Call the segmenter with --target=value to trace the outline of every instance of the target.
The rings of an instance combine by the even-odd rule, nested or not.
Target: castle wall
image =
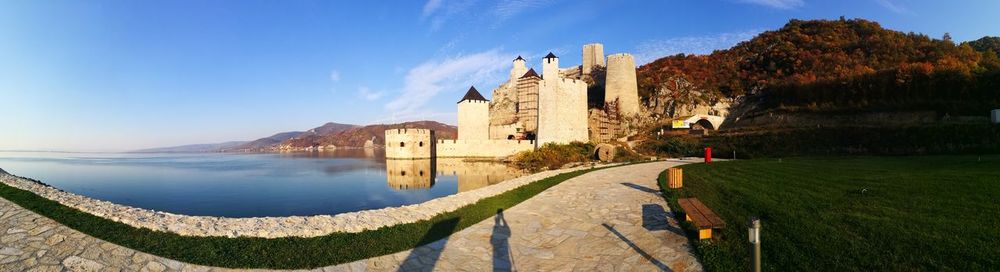
[[[415,189],[423,189],[432,187],[434,183],[436,171],[435,170],[435,162],[431,159],[418,159],[416,160],[386,160],[387,182],[390,187],[398,190]]]
[[[621,121],[614,108],[610,108],[608,109],[589,109],[589,120],[588,118],[590,137],[589,137],[591,141],[597,143],[605,143],[617,140],[623,133],[621,126]],[[613,106],[613,104],[608,104]]]
[[[458,103],[458,140],[485,140],[489,139],[489,126],[490,122],[489,111],[489,101],[466,100]]]
[[[518,97],[516,88],[517,82],[513,81],[514,82],[507,82],[494,89],[492,99],[489,104],[489,126],[507,125],[512,124],[517,122],[517,105]]]
[[[386,139],[385,150],[387,159],[428,159],[434,157],[434,147],[436,139],[432,130],[424,129],[414,129],[387,129],[385,132],[385,141]]]
[[[605,67],[605,60],[603,44],[598,43],[588,44],[583,46],[583,52],[582,75],[589,75],[592,70],[595,66],[601,67]]]
[[[524,133],[533,134],[537,133],[538,103],[538,96],[541,79],[537,77],[531,77],[518,79],[516,87],[517,97],[517,103],[516,107],[517,121],[523,129]]]
[[[617,100],[619,108],[621,114],[628,116],[634,115],[639,113],[639,102],[637,89],[636,68],[633,56],[625,53],[615,54],[607,56],[607,69],[605,102],[613,102]]]
[[[533,150],[535,146],[535,141],[523,140],[439,140],[436,144],[436,155],[440,158],[446,158],[450,157],[455,158],[471,157],[488,158],[497,158],[506,157],[517,153],[523,151]]]
[[[550,143],[564,144],[575,141],[588,142],[588,131],[587,88],[586,83],[580,80],[562,78],[554,80],[545,79],[540,86],[539,95],[538,129],[537,138],[539,145]]]
[[[516,139],[521,136],[519,129],[523,129],[520,124],[515,124],[490,126],[489,131],[490,135],[489,139],[494,140],[511,140],[507,138],[509,138],[512,136]]]

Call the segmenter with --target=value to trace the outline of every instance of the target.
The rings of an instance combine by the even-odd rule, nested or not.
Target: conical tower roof
[[[474,86],[471,86],[470,88],[460,101],[457,102],[460,103],[467,100],[474,101],[487,101]]]
[[[537,73],[533,68],[531,68],[522,76],[520,78],[536,77],[540,77]]]

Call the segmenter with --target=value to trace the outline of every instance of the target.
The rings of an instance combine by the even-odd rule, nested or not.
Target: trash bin
[[[704,159],[706,164],[710,164],[712,159],[711,156],[711,147],[706,147],[704,151]]]

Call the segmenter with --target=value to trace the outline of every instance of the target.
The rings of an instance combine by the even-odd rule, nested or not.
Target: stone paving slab
[[[657,162],[599,170],[563,182],[510,209],[441,240],[410,250],[351,263],[316,269],[312,271],[473,271],[496,270],[546,271],[702,271],[701,267],[691,252],[690,246],[657,191],[656,174],[679,162]],[[0,271],[232,271],[236,270],[192,265],[152,255],[115,245],[78,232],[0,198]]]

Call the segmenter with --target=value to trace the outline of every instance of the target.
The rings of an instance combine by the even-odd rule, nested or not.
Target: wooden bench
[[[678,203],[685,212],[686,221],[692,222],[699,229],[699,239],[707,239],[712,238],[712,230],[724,228],[726,224],[722,219],[700,201],[696,198],[684,198],[678,199]]]

